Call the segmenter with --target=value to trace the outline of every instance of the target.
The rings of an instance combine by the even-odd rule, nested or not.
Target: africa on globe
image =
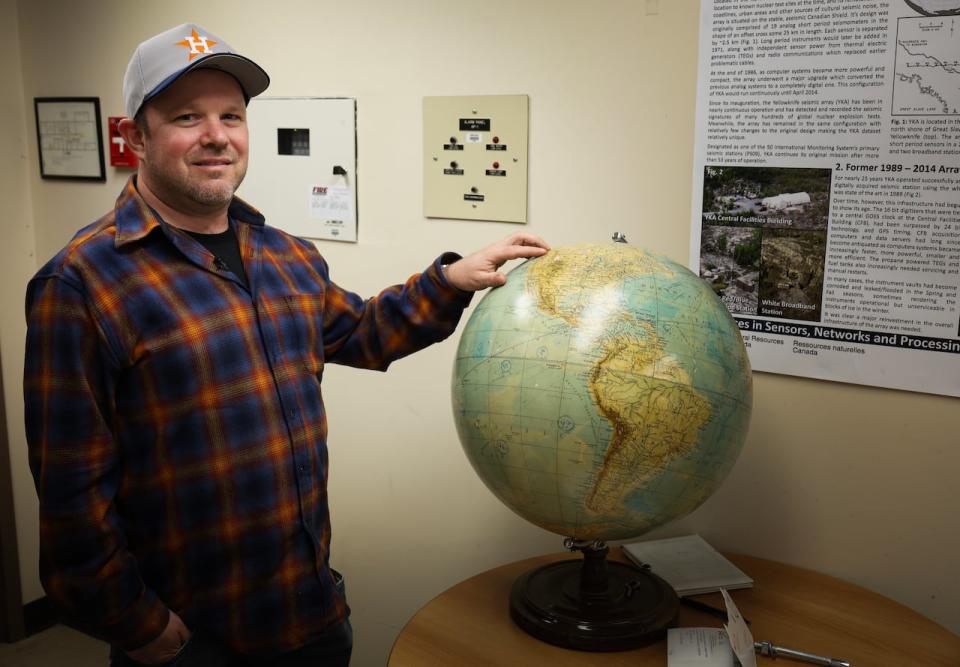
[[[629,539],[691,512],[710,496],[734,466],[747,434],[752,402],[752,382],[749,362],[737,325],[707,283],[678,263],[624,243],[584,243],[558,248],[511,271],[505,286],[490,291],[474,309],[460,340],[453,371],[453,410],[462,446],[479,477],[496,496],[517,514],[544,529],[579,540]]]

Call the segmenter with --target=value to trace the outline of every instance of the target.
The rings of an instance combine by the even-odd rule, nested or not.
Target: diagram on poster
[[[895,72],[893,92],[893,114],[922,114],[960,115],[960,17],[938,18],[902,18],[898,20]]]

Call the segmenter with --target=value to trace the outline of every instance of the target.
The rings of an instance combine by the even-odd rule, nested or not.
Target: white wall
[[[34,95],[98,95],[104,116],[120,114],[120,82],[130,52],[141,39],[188,19],[216,32],[264,66],[274,79],[268,94],[278,96],[350,96],[358,98],[360,244],[319,244],[339,283],[367,295],[418,270],[445,248],[466,252],[516,229],[513,225],[423,219],[421,208],[421,98],[426,95],[527,93],[530,97],[529,229],[557,244],[608,238],[614,230],[684,263],[688,252],[698,7],[696,0],[651,3],[623,0],[597,2],[489,0],[481,5],[434,0],[329,2],[168,2],[23,0],[19,3],[26,131],[32,137]],[[953,572],[960,550],[954,514],[960,497],[954,478],[960,464],[960,413],[956,399],[756,374],[754,421],[747,446],[729,481],[699,511],[657,535],[699,531],[720,548],[773,558],[833,574],[885,593],[960,632],[960,592]],[[455,338],[398,363],[385,375],[328,367],[324,385],[330,420],[333,561],[347,576],[357,642],[354,665],[383,665],[393,639],[411,613],[448,586],[479,571],[525,556],[559,550],[561,539],[522,522],[497,502],[475,477],[458,444],[448,400]],[[126,177],[111,168],[107,185],[54,183],[38,179],[35,146],[28,140],[30,181],[38,257],[45,261],[79,227],[109,208]],[[35,511],[22,487],[18,507],[22,533],[35,532]],[[20,388],[8,382],[8,407]],[[3,301],[9,318],[23,315]]]

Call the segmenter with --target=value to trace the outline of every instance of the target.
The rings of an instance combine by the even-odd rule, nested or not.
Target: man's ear
[[[145,138],[144,133],[133,119],[129,118],[124,118],[118,122],[117,129],[128,148],[136,155],[139,160],[143,160],[145,156]]]

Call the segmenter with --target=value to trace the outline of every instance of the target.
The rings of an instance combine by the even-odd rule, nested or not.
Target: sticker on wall
[[[317,238],[325,238],[336,239],[342,236],[354,226],[355,215],[351,190],[347,187],[341,186],[312,186],[309,198],[309,218],[322,221],[322,228],[317,230],[318,234]]]

